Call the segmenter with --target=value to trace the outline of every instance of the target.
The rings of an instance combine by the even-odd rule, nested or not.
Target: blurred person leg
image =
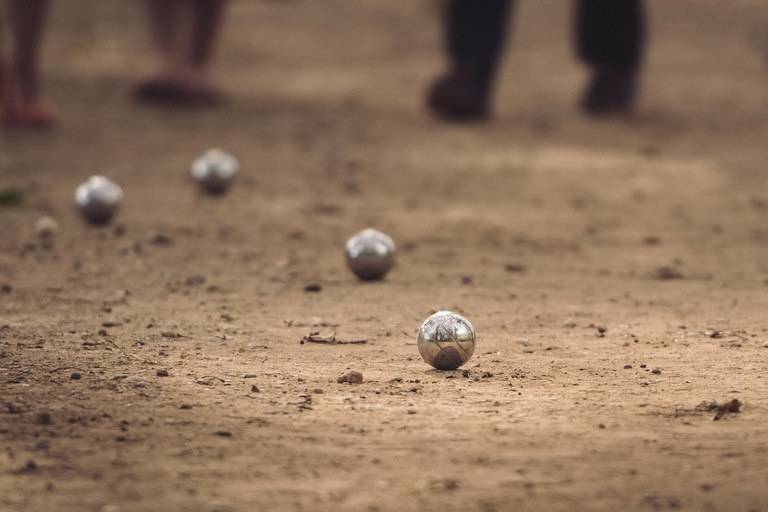
[[[39,51],[49,4],[49,0],[8,0],[9,23],[13,42],[12,61],[0,71],[4,78],[4,92],[5,118],[8,123],[21,126],[38,127],[49,127],[55,120],[54,110],[41,99]]]
[[[148,101],[168,101],[175,97],[179,94],[182,71],[184,66],[179,48],[180,24],[179,16],[182,11],[182,0],[145,0],[145,5],[150,34],[157,61],[157,68],[149,77],[138,84],[133,92],[137,98]]]
[[[452,120],[463,121],[479,120],[487,117],[493,84],[506,36],[509,15],[512,5],[512,0],[450,0],[445,15],[445,42],[450,61],[448,71],[441,77],[437,79],[428,92],[427,103],[432,112],[441,117]]]
[[[211,85],[209,70],[215,44],[220,31],[227,0],[147,0],[147,10],[154,42],[156,47],[161,67],[151,78],[140,83],[135,90],[136,96],[141,100],[155,103],[172,104],[191,106],[214,106],[222,100],[221,96]]]
[[[194,0],[191,24],[191,36],[186,56],[187,68],[187,83],[189,94],[193,96],[198,102],[215,104],[221,102],[222,96],[211,84],[210,68],[217,40],[220,33],[228,0]]]
[[[643,0],[579,0],[576,6],[576,27],[577,47],[579,56],[591,69],[591,77],[581,100],[581,107],[587,113],[593,115],[611,115],[624,113],[632,108],[636,95],[639,71],[645,43],[645,16]]]

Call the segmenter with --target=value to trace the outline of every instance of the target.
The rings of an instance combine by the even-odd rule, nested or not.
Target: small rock
[[[181,410],[187,410],[192,409],[192,405],[184,403],[179,406],[180,411]]]
[[[222,437],[232,437],[232,433],[229,431],[223,430],[219,430],[214,432],[214,435]]]
[[[659,368],[656,368],[652,369],[651,373],[654,374],[658,375],[662,374],[662,370]]]
[[[168,235],[159,232],[152,234],[149,238],[149,244],[162,247],[167,247],[173,244],[173,239]]]
[[[318,394],[323,394],[324,392],[324,390],[319,388],[317,388],[313,390],[313,393]]]
[[[44,244],[52,242],[59,230],[59,224],[55,219],[49,216],[43,216],[36,221],[35,226],[35,230],[36,234]]]
[[[655,274],[655,278],[662,280],[668,280],[681,279],[684,277],[682,273],[675,269],[671,267],[667,266],[663,266],[656,269]]]
[[[524,265],[516,263],[507,263],[504,268],[506,272],[513,273],[521,273],[526,271],[526,267]]]
[[[191,275],[193,276],[189,276],[186,280],[186,284],[189,286],[197,286],[202,285],[206,283],[207,279],[205,276],[201,275]]]
[[[251,386],[251,392],[254,393],[260,393],[260,390],[257,385],[256,386],[255,384]]]
[[[77,372],[73,372],[72,374],[71,372],[70,379],[73,380],[80,380],[82,377],[81,373]]]
[[[467,285],[471,285],[475,282],[473,276],[469,275],[465,275],[461,277],[461,284],[467,286]]]
[[[173,331],[162,331],[161,334],[161,336],[168,338],[174,338],[181,337],[177,332]]]
[[[168,377],[169,375],[169,373],[167,369],[157,369],[156,374],[156,376],[161,377]]]
[[[141,377],[137,376],[129,376],[122,380],[122,383],[129,387],[138,388],[142,388],[146,387],[146,383]]]
[[[6,293],[11,293],[13,290],[12,286],[8,284],[4,284],[0,285],[0,292],[3,293],[8,294]]]
[[[37,413],[34,419],[34,423],[40,425],[52,425],[53,421],[51,414],[47,411],[42,411]]]
[[[627,369],[631,369],[633,368],[632,365],[628,364],[627,364],[622,368]]]
[[[337,378],[337,383],[361,384],[363,381],[363,374],[359,372],[355,371],[351,371]]]
[[[322,291],[322,287],[321,285],[316,283],[311,283],[313,284],[309,284],[304,287],[304,291],[308,293],[317,293]]]

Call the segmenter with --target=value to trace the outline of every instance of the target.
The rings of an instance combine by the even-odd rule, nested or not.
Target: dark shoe
[[[594,69],[591,81],[586,89],[581,102],[581,109],[590,116],[612,116],[626,114],[632,109],[637,91],[637,69],[620,69],[599,67]]]
[[[489,73],[483,71],[479,66],[464,66],[458,65],[451,71],[434,82],[427,95],[427,105],[434,115],[450,121],[463,122],[479,121],[487,118],[489,114]]]

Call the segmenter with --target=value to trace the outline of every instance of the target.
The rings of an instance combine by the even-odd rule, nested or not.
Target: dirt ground
[[[651,41],[638,113],[629,120],[598,122],[582,118],[573,106],[586,76],[569,49],[569,3],[552,0],[521,3],[497,98],[497,116],[487,126],[459,127],[435,122],[422,109],[423,88],[442,65],[434,7],[407,0],[235,2],[222,45],[218,73],[231,101],[218,111],[196,112],[139,107],[129,99],[130,83],[148,68],[143,20],[135,2],[70,0],[57,2],[46,47],[47,88],[61,110],[62,123],[52,134],[1,133],[0,187],[24,190],[24,204],[0,209],[0,510],[77,512],[302,510],[441,511],[626,510],[768,511],[768,186],[768,11],[763,0],[651,2]],[[477,351],[463,372],[434,372],[419,358],[415,330],[432,311],[445,308],[466,314],[478,331]],[[343,245],[348,236],[369,224],[389,232],[399,245],[398,266],[384,283],[360,283],[344,268]],[[103,173],[121,183],[127,195],[115,229],[86,227],[71,206],[74,186],[92,173]],[[201,197],[185,176],[190,159],[212,145],[233,151],[243,162],[243,175],[230,195],[220,200]],[[301,345],[299,339],[313,331],[369,340],[367,345]],[[45,214],[61,223],[53,247],[42,247],[33,226]],[[351,369],[364,373],[363,385],[338,384],[336,378]],[[717,415],[710,402],[741,402],[741,411]],[[320,293],[304,292],[307,284],[320,284]]]

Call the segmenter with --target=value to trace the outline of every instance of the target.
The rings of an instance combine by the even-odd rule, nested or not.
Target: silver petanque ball
[[[419,351],[424,361],[439,370],[455,370],[469,360],[475,350],[476,334],[474,328],[470,322],[461,315],[448,311],[440,311],[427,318],[419,329],[417,342]]]
[[[349,269],[362,280],[378,280],[383,278],[394,266],[396,248],[393,240],[387,235],[377,230],[369,228],[358,233],[349,239],[346,244],[346,258]]]
[[[93,176],[77,187],[75,195],[75,201],[76,205],[85,218],[90,222],[96,224],[105,224],[111,221],[117,212],[123,199],[123,192],[120,186],[103,176]]]
[[[208,193],[214,195],[223,194],[228,190],[240,169],[240,165],[238,161],[234,156],[219,149],[210,149],[205,153],[194,161],[191,167],[190,172],[193,179]]]

